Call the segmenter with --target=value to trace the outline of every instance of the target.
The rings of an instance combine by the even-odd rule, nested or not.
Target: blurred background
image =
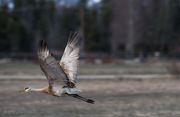
[[[74,116],[78,117],[82,116],[93,117],[153,117],[167,116],[176,117],[180,116],[180,104],[176,103],[180,101],[180,90],[179,81],[180,68],[179,64],[180,50],[180,0],[0,0],[0,116],[12,117],[21,117],[42,116],[46,117],[65,116]],[[47,82],[39,67],[37,59],[37,49],[38,41],[42,39],[47,42],[52,53],[57,59],[61,58],[68,39],[69,33],[80,31],[84,40],[80,58],[79,80],[80,84],[77,87],[83,90],[86,97],[95,98],[96,105],[89,105],[71,98],[58,98],[50,96],[44,94],[34,93],[27,94],[18,92],[26,87],[31,86],[38,88],[46,86]]]

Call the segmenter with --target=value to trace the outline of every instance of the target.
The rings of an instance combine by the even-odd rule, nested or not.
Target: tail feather
[[[71,94],[73,95],[69,95],[75,98],[79,99],[88,103],[94,104],[95,103],[94,100],[88,99],[85,98],[76,94]]]

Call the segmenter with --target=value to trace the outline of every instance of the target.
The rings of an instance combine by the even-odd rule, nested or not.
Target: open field
[[[18,92],[28,86],[39,88],[46,86],[48,81],[44,78],[37,80],[35,76],[42,76],[43,74],[39,67],[40,66],[36,63],[26,61],[16,62],[12,61],[7,63],[0,64],[0,76],[3,77],[8,76],[5,78],[0,79],[0,117],[70,117],[68,116],[75,117],[180,117],[180,80],[176,80],[172,78],[138,79],[125,79],[118,78],[110,79],[92,80],[91,78],[87,79],[80,79],[77,87],[83,91],[81,95],[96,100],[95,104],[88,104],[79,100],[69,97],[63,98],[65,97],[60,98],[40,93],[30,93]],[[97,65],[93,64],[80,64],[80,75],[89,75],[89,77],[93,75],[110,75],[129,74],[134,76],[146,74],[168,74],[166,67],[167,63],[160,62],[154,63],[138,63],[108,64],[101,64]],[[29,80],[23,77],[28,75],[34,77],[33,80]],[[22,79],[13,79],[7,78],[10,76],[22,77]]]
[[[88,104],[72,98],[70,97],[64,98],[60,98],[44,94],[38,93],[28,93],[18,92],[26,86],[30,86],[38,88],[46,86],[47,84],[46,80],[0,80],[0,117],[63,117],[119,117],[180,117],[180,81],[178,80],[167,79],[161,80],[158,79],[150,80],[80,80],[79,82],[78,88],[85,92],[80,95],[93,99],[97,102],[94,104]]]
[[[79,70],[79,74],[81,75],[92,74],[130,74],[168,74],[166,67],[166,65],[169,63],[165,62],[158,62],[140,63],[133,62],[131,63],[125,63],[125,62],[121,64],[80,64]],[[26,61],[11,61],[13,62],[3,63],[5,64],[0,64],[0,75],[37,75],[41,75],[42,73],[40,69],[39,64],[37,63]]]

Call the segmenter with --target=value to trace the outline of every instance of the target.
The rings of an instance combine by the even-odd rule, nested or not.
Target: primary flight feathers
[[[80,46],[82,42],[82,40],[79,36],[79,33],[75,33],[74,35],[70,34],[70,36],[68,40],[67,46],[65,48],[64,53],[60,61],[60,64],[61,66],[64,70],[68,77],[71,81],[71,82],[75,83],[77,78],[78,65],[78,61],[79,57]]]
[[[82,42],[82,40],[79,35],[79,33],[74,33],[73,35],[71,34],[68,40],[67,46],[66,46],[62,57],[60,61],[58,62],[51,54],[49,50],[46,42],[42,40],[39,41],[38,57],[40,62],[40,66],[42,70],[45,74],[49,82],[50,86],[54,84],[56,83],[54,82],[62,81],[66,84],[64,85],[70,87],[75,87],[75,83],[77,78],[78,64],[78,60],[79,56],[80,46]],[[58,65],[59,63],[60,65],[60,66]]]

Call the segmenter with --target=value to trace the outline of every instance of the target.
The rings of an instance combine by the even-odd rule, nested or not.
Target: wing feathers
[[[60,64],[64,70],[68,77],[71,81],[71,82],[75,83],[77,78],[78,64],[79,60],[78,62],[79,56],[80,46],[82,42],[82,38],[80,38],[79,33],[75,32],[77,33],[72,34],[72,32],[69,37],[68,42],[63,55],[61,59]]]
[[[45,41],[41,40],[39,42],[38,55],[39,59],[45,60],[50,54],[49,50],[48,49],[47,43]]]
[[[44,73],[45,74],[50,86],[60,85],[60,83],[63,83],[64,86],[74,87],[74,84],[72,84],[62,68],[59,64],[59,62],[52,56],[51,55],[51,54],[48,49],[47,43],[45,41],[41,40],[39,41],[38,56],[38,57],[40,65],[41,68]]]
[[[77,33],[72,34],[72,32],[69,37],[67,45],[65,48],[64,53],[59,64],[61,65],[61,67],[65,73],[67,77],[63,76],[63,75],[61,72],[61,69],[57,66],[55,58],[52,57],[51,54],[48,49],[47,43],[42,40],[39,41],[38,58],[39,58],[41,67],[43,71],[47,77],[47,80],[48,78],[50,84],[53,84],[50,82],[54,82],[54,77],[56,80],[56,78],[61,76],[66,84],[71,87],[75,87],[75,83],[77,78],[78,64],[79,60],[78,62],[79,56],[80,46],[82,42],[82,38],[80,38],[79,33],[75,32]],[[55,69],[56,67],[56,71]]]

